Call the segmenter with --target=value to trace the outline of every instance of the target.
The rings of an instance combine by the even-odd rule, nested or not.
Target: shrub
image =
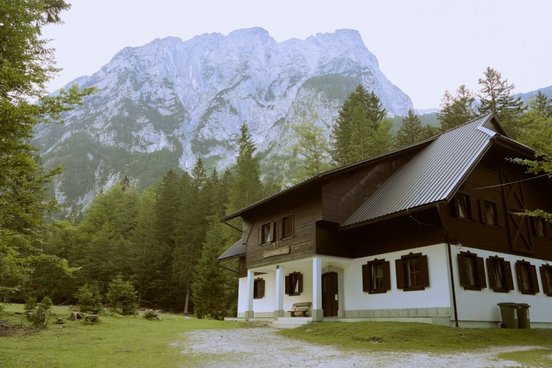
[[[50,310],[53,304],[49,297],[44,297],[40,303],[36,303],[36,298],[32,297],[27,300],[25,306],[26,316],[29,321],[32,322],[33,326],[38,327],[45,328],[51,313]]]
[[[80,312],[84,313],[88,312],[96,314],[100,312],[103,308],[102,305],[100,292],[97,285],[90,285],[86,284],[77,290],[74,296],[77,300]]]
[[[148,309],[144,312],[143,316],[145,319],[152,320],[161,320],[161,319],[158,312],[154,310]]]
[[[119,274],[109,285],[108,289],[107,298],[109,301],[112,308],[120,313],[124,315],[130,315],[136,313],[137,303],[137,297],[136,292],[132,284],[128,281],[124,281]]]

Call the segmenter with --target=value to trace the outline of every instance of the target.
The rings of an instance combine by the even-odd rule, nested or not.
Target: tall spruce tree
[[[445,131],[454,128],[467,122],[475,118],[477,114],[475,108],[475,98],[471,92],[467,89],[465,85],[458,86],[455,96],[452,96],[447,90],[442,98],[440,110],[438,114],[438,119],[440,122],[440,130]]]
[[[514,84],[509,84],[507,79],[503,79],[500,73],[495,69],[488,67],[484,73],[484,77],[479,79],[480,90],[479,95],[481,104],[479,105],[478,110],[481,114],[493,113],[506,131],[513,139],[517,138],[520,132],[520,128],[516,121],[526,109],[526,107],[521,97],[513,97]]]
[[[416,143],[429,138],[433,136],[437,133],[436,128],[428,125],[423,125],[420,120],[418,116],[411,110],[409,110],[407,115],[403,118],[395,139],[396,148],[400,148],[412,144]]]
[[[0,187],[0,298],[18,291],[28,278],[33,267],[28,262],[25,256],[39,252],[33,245],[40,235],[45,213],[52,207],[46,199],[45,188],[56,171],[46,172],[42,169],[30,141],[34,133],[33,129],[38,122],[60,120],[61,114],[80,101],[83,96],[91,91],[78,91],[76,87],[59,93],[56,97],[48,96],[44,86],[57,70],[54,65],[52,50],[47,47],[47,41],[41,37],[42,28],[47,25],[60,22],[60,13],[70,6],[62,0],[11,0],[0,2]]]
[[[386,118],[386,113],[380,102],[379,98],[372,92],[367,92],[363,86],[359,85],[352,94],[348,96],[339,112],[338,117],[334,124],[332,131],[332,158],[337,165],[345,165],[378,154],[388,151],[392,148],[392,143],[391,124]]]
[[[293,159],[293,165],[295,169],[292,175],[292,180],[296,183],[311,177],[331,168],[331,159],[329,142],[324,133],[323,129],[317,126],[311,121],[306,121],[293,127],[293,129],[298,139],[297,143],[293,145],[292,149]]]

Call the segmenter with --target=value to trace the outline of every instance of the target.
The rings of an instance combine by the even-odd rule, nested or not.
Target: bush
[[[132,284],[128,281],[124,281],[120,275],[119,275],[109,284],[107,296],[111,306],[113,309],[124,315],[131,315],[136,314],[137,304],[137,297],[136,292]]]
[[[100,292],[97,285],[90,285],[86,284],[77,290],[74,296],[77,300],[77,303],[79,307],[79,311],[83,313],[89,312],[95,314],[99,313],[103,309]]]
[[[38,327],[45,328],[51,313],[50,310],[53,304],[49,297],[44,297],[40,303],[36,303],[36,299],[34,297],[30,297],[27,301],[25,305],[26,316],[29,321],[32,322],[33,326]]]
[[[158,312],[154,310],[148,309],[144,312],[143,316],[145,319],[152,320],[161,320],[161,319]]]

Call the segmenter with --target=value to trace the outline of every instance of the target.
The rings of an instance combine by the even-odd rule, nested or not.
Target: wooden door
[[[504,205],[507,212],[507,227],[512,251],[527,254],[533,254],[532,242],[529,221],[529,217],[519,215],[519,213],[523,213],[525,208],[527,208],[525,198],[523,176],[501,170],[501,182],[509,185],[504,185],[502,189]]]
[[[338,274],[335,272],[329,272],[322,275],[322,299],[323,317],[334,317],[338,315]]]

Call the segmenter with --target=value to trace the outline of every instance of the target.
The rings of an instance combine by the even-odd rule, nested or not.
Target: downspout
[[[453,307],[454,311],[454,315],[455,327],[459,327],[457,301],[456,297],[455,282],[451,249],[451,245],[449,239],[450,239],[449,232],[443,217],[441,209],[441,204],[438,204],[437,207],[438,214],[442,224],[444,237],[446,241],[449,266],[451,284],[452,300]]]

